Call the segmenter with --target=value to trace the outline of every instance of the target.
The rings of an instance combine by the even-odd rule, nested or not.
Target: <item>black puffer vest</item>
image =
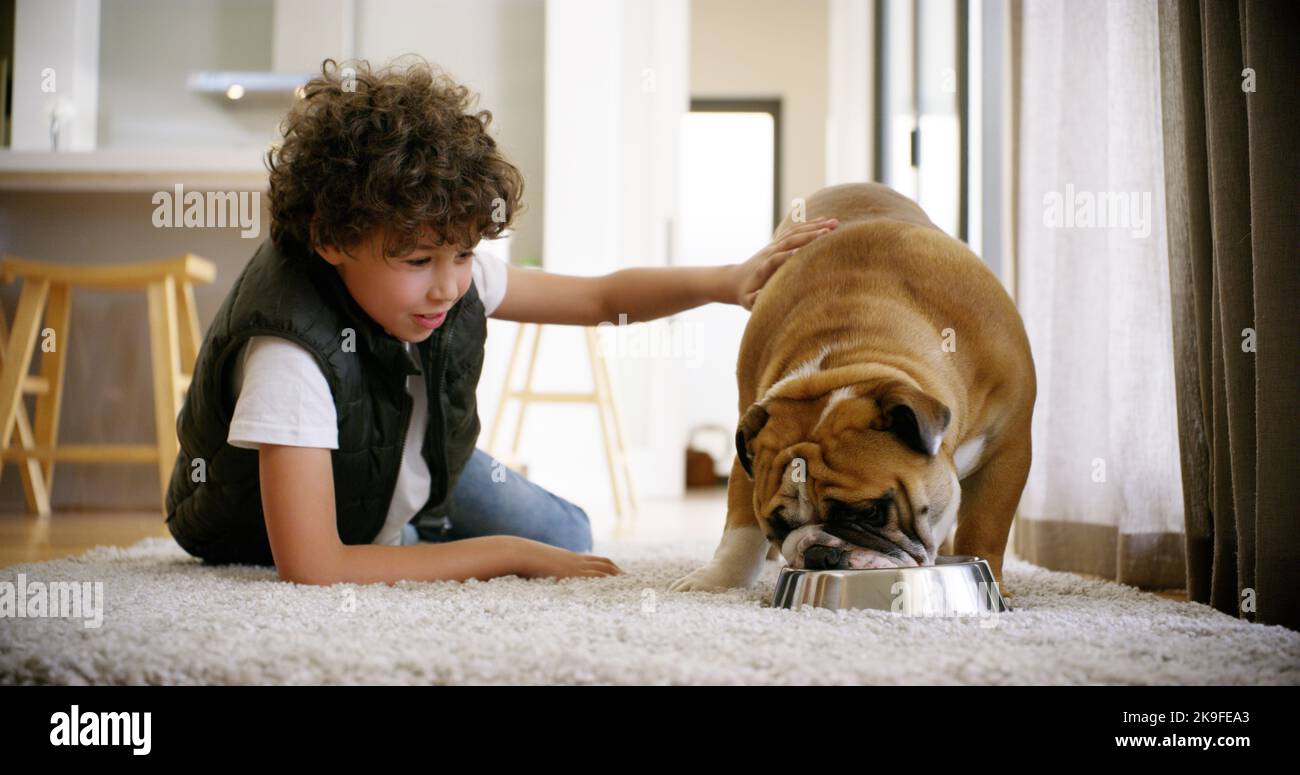
[[[408,351],[357,305],[334,267],[316,255],[284,255],[267,239],[259,248],[218,310],[198,353],[194,377],[176,422],[180,449],[166,495],[167,525],[184,550],[211,563],[274,564],[264,520],[259,483],[258,452],[226,444],[235,401],[229,390],[233,357],[252,335],[269,335],[291,339],[312,352],[328,380],[337,412],[339,448],[331,451],[338,532],[344,544],[370,544],[382,529],[395,487],[413,402],[405,388],[406,376],[423,372],[428,392],[428,423],[422,449],[432,477],[430,499],[416,518],[443,513],[458,478],[474,449],[479,430],[475,393],[483,361],[486,326],[485,311],[473,283],[434,333]]]

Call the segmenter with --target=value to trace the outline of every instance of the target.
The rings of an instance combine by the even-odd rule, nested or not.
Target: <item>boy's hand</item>
[[[779,239],[770,243],[745,262],[734,266],[730,283],[728,301],[738,304],[747,310],[751,309],[761,290],[768,280],[794,252],[837,227],[837,219],[820,218],[796,226]]]
[[[622,575],[623,571],[608,558],[578,553],[533,540],[521,539],[521,569],[517,575],[530,578],[539,577],[599,577],[615,575]]]

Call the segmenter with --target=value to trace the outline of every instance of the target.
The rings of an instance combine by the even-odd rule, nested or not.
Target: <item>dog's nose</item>
[[[809,548],[804,555],[804,564],[807,569],[821,570],[838,568],[844,553],[838,548],[818,545]]]

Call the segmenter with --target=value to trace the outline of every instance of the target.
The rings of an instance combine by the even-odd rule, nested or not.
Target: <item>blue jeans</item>
[[[589,518],[583,509],[531,482],[482,451],[476,448],[462,473],[450,498],[444,524],[447,529],[423,523],[417,530],[418,518],[404,527],[401,545],[423,542],[439,542],[494,535],[512,535],[527,538],[577,552],[589,552],[593,545]]]

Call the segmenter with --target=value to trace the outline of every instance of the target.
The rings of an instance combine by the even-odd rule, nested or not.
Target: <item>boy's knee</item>
[[[571,542],[572,546],[566,547],[575,552],[590,552],[593,546],[593,541],[590,520],[584,509],[575,506],[575,528]]]

